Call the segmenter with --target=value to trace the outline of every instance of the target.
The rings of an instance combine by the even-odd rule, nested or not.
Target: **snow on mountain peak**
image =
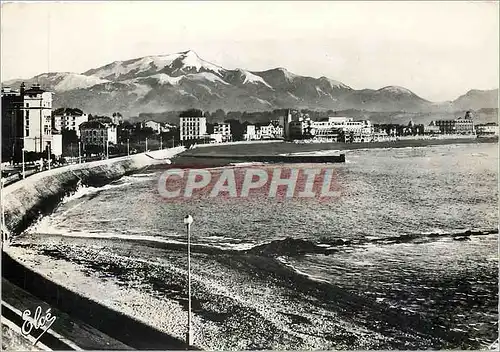
[[[179,60],[183,63],[183,67],[177,69],[182,72],[184,68],[193,68],[197,71],[195,72],[199,72],[203,69],[209,71],[215,72],[217,74],[221,74],[226,70],[221,67],[201,59],[194,51],[190,50],[185,52],[180,53]]]
[[[277,69],[282,72],[286,78],[290,81],[294,79],[294,78],[298,76],[294,74],[289,71],[286,68],[280,67]]]
[[[157,79],[158,83],[162,85],[168,84],[173,85],[177,85],[183,77],[182,76],[178,77],[172,77],[166,74],[162,73],[150,76],[152,78],[153,78]]]
[[[104,80],[97,77],[91,76],[87,76],[79,74],[73,73],[68,73],[62,78],[60,82],[55,85],[54,88],[57,91],[66,91],[76,89],[82,89],[90,87],[95,85],[105,83],[110,81]]]
[[[324,76],[323,76],[319,79],[328,82],[331,88],[338,88],[351,89],[350,87],[346,85],[341,82],[334,80],[328,78]]]
[[[211,71],[220,76],[225,71],[223,68],[203,60],[192,50],[173,54],[151,56],[147,56],[140,58],[123,61],[117,61],[99,68],[87,71],[84,74],[106,79],[114,79],[116,80],[133,78],[133,76],[147,76],[162,72],[167,72],[170,76],[174,73],[179,73],[184,74],[203,71]]]
[[[268,87],[269,88],[273,89],[263,78],[243,69],[237,69],[237,70],[241,75],[243,79],[243,84],[251,83],[254,84],[262,84]]]
[[[230,85],[222,79],[216,75],[210,72],[198,72],[200,73],[190,74],[182,77],[192,80],[206,80],[210,81],[214,83],[218,82],[223,84],[225,85]]]

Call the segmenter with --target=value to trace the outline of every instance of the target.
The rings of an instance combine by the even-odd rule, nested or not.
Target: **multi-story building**
[[[440,127],[436,125],[434,121],[431,121],[428,126],[424,126],[424,134],[440,134],[441,132],[441,131]]]
[[[475,134],[475,130],[474,125],[472,119],[463,119],[459,118],[455,120],[455,132],[459,134]]]
[[[248,141],[251,140],[255,140],[259,139],[257,135],[257,130],[255,125],[247,125],[246,128],[246,132],[244,135],[244,139]]]
[[[282,127],[277,124],[269,123],[269,125],[264,125],[259,127],[261,128],[257,130],[257,134],[260,140],[261,139],[273,139],[282,138],[283,136],[283,127]]]
[[[4,159],[14,159],[19,160],[23,151],[39,153],[48,152],[57,156],[62,155],[61,144],[59,140],[54,143],[54,139],[58,139],[62,137],[56,134],[52,135],[52,93],[41,89],[40,85],[34,85],[26,90],[24,84],[21,84],[19,91],[8,88],[2,88],[1,94],[2,106],[2,155]]]
[[[292,115],[290,110],[288,110],[286,116],[281,116],[279,119],[279,123],[283,128],[283,137],[287,139],[290,138],[290,130],[289,128],[292,121]]]
[[[206,117],[180,117],[180,141],[196,140],[206,138],[207,134]]]
[[[492,122],[490,123],[476,125],[476,132],[478,137],[498,136],[499,134],[499,127],[497,123]]]
[[[231,131],[231,127],[229,123],[216,123],[214,126],[214,134],[220,134],[222,137],[222,142],[226,142],[231,140],[232,138]]]
[[[308,118],[290,122],[289,127],[290,135],[294,138],[314,138],[318,140],[335,142],[339,141],[350,142],[365,142],[373,140],[374,136],[374,130],[370,121],[354,121],[353,118],[343,117],[330,117],[326,120],[322,121],[312,121]]]
[[[88,121],[88,114],[83,113],[80,109],[65,108],[61,108],[54,111],[53,116],[54,127],[57,131],[68,130],[72,130],[76,132],[77,136],[80,136],[80,131],[79,126],[83,123]]]
[[[82,146],[84,150],[89,146],[95,146],[104,147],[109,144],[117,144],[117,128],[115,124],[111,123],[107,123],[96,120],[90,120],[92,121],[85,122],[80,125],[80,135]]]
[[[159,134],[163,132],[167,132],[171,129],[167,127],[166,127],[161,123],[152,120],[148,120],[141,123],[141,127],[144,128],[150,128],[155,132],[153,133]]]
[[[475,134],[474,124],[471,118],[459,118],[452,120],[439,120],[435,121],[435,125],[440,128],[441,133],[446,134]]]
[[[287,137],[293,139],[300,139],[305,137],[306,135],[307,128],[311,126],[311,120],[309,120],[305,121],[301,119],[302,120],[295,120],[291,121],[288,123],[287,132]]]

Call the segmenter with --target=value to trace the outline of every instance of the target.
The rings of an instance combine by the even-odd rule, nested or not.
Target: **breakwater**
[[[219,155],[221,156],[213,155],[207,155],[202,154],[198,155],[191,155],[189,157],[207,159],[226,159],[239,161],[252,162],[286,163],[340,163],[345,162],[345,154],[333,155]]]
[[[184,151],[185,147],[175,147],[177,148],[166,149],[123,157],[80,164],[71,165],[38,173],[4,188],[2,200],[4,206],[5,226],[1,231],[8,236],[19,233],[25,229],[36,219],[41,215],[51,212],[62,198],[76,190],[79,185],[90,186],[102,186],[126,175],[151,165],[165,163],[171,158]]]

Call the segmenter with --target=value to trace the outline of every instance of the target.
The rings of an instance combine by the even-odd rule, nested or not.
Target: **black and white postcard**
[[[221,351],[274,350],[498,350],[499,266],[498,243],[498,166],[499,2],[495,1],[273,1],[183,1],[31,2],[1,1],[1,300],[2,350],[200,350]]]

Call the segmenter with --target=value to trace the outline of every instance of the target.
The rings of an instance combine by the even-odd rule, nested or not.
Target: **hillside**
[[[263,71],[251,71],[243,69],[229,70],[202,59],[193,50],[174,54],[143,57],[124,61],[117,61],[81,73],[59,72],[42,74],[26,80],[13,80],[3,83],[17,88],[22,81],[27,84],[38,83],[44,88],[55,92],[54,107],[77,107],[89,113],[108,114],[118,110],[125,116],[133,116],[142,113],[154,113],[192,108],[213,111],[220,109],[227,111],[265,111],[282,108],[325,110],[344,110],[351,109],[376,112],[388,112],[399,111],[408,113],[447,112],[460,111],[469,109],[496,108],[498,104],[498,90],[490,91],[473,90],[453,101],[439,104],[427,101],[404,87],[390,86],[376,90],[368,89],[356,90],[341,82],[325,77],[316,78],[297,75],[283,68],[275,68]]]

